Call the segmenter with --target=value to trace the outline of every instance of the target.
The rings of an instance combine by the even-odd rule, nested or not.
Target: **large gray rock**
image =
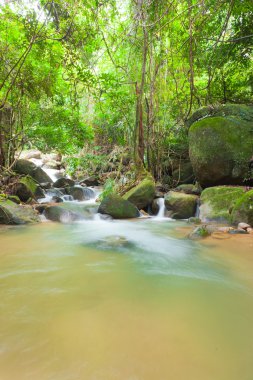
[[[65,203],[60,203],[56,205],[49,205],[44,208],[44,214],[47,219],[58,222],[65,223],[69,223],[77,221],[91,219],[94,214],[96,213],[97,209],[96,205],[88,207],[84,205],[75,203],[67,203],[63,202]]]
[[[137,207],[130,202],[115,194],[113,194],[104,198],[99,207],[98,212],[102,214],[107,214],[111,216],[116,219],[120,219],[135,218],[140,216],[139,209],[138,211]]]
[[[18,160],[17,160],[14,166],[13,170],[19,174],[29,175],[39,183],[52,183],[51,179],[44,170],[40,167],[38,167],[33,163],[27,160],[22,159]]]
[[[15,203],[9,200],[2,198],[0,198],[0,224],[15,225],[27,224],[32,223],[36,223],[40,222],[40,219],[38,215],[33,209],[31,206],[22,206]]]
[[[189,130],[189,152],[191,161],[195,175],[201,186],[206,187],[218,185],[241,185],[247,183],[253,183],[253,174],[250,165],[253,154],[253,107],[242,105],[228,105],[221,106],[209,117],[203,118],[193,123]]]

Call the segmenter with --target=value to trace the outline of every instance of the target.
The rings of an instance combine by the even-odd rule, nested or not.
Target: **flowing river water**
[[[0,256],[0,295],[1,303],[0,326],[0,380],[198,380],[253,380],[253,236],[232,236],[226,240],[208,239],[203,243],[196,243],[184,238],[188,230],[187,223],[162,219],[142,219],[134,221],[104,221],[97,218],[72,224],[43,223],[37,226],[0,228],[1,251]]]

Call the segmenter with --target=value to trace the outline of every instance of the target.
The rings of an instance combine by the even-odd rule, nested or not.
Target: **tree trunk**
[[[141,83],[139,87],[136,81],[136,119],[135,123],[134,144],[134,156],[135,164],[138,169],[142,168],[144,161],[144,151],[145,147],[144,138],[143,113],[143,98],[146,73],[147,52],[148,50],[148,36],[145,27],[143,27],[143,40],[142,63]]]
[[[14,150],[12,147],[12,129],[14,121],[13,110],[9,105],[5,105],[1,110],[0,108],[0,167],[9,167],[14,159]]]

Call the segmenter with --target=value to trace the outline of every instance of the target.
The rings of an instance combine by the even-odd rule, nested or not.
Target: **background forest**
[[[183,158],[188,155],[186,121],[195,110],[203,106],[227,103],[252,103],[253,73],[252,48],[253,14],[252,0],[199,0],[173,0],[169,1],[147,0],[106,0],[32,1],[1,1],[0,16],[0,106],[2,110],[11,108],[11,115],[5,123],[9,128],[1,127],[0,144],[0,165],[10,167],[14,159],[14,153],[25,147],[35,147],[45,152],[55,150],[69,156],[69,164],[73,171],[80,165],[103,162],[105,156],[116,146],[127,146],[134,155],[136,163],[144,161],[146,167],[158,180],[166,170],[170,156],[177,155]]]

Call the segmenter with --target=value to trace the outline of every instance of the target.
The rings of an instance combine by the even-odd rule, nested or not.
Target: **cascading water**
[[[165,205],[164,198],[158,198],[157,200],[157,204],[159,208],[158,213],[156,216],[156,219],[160,219],[164,218],[165,214]]]

